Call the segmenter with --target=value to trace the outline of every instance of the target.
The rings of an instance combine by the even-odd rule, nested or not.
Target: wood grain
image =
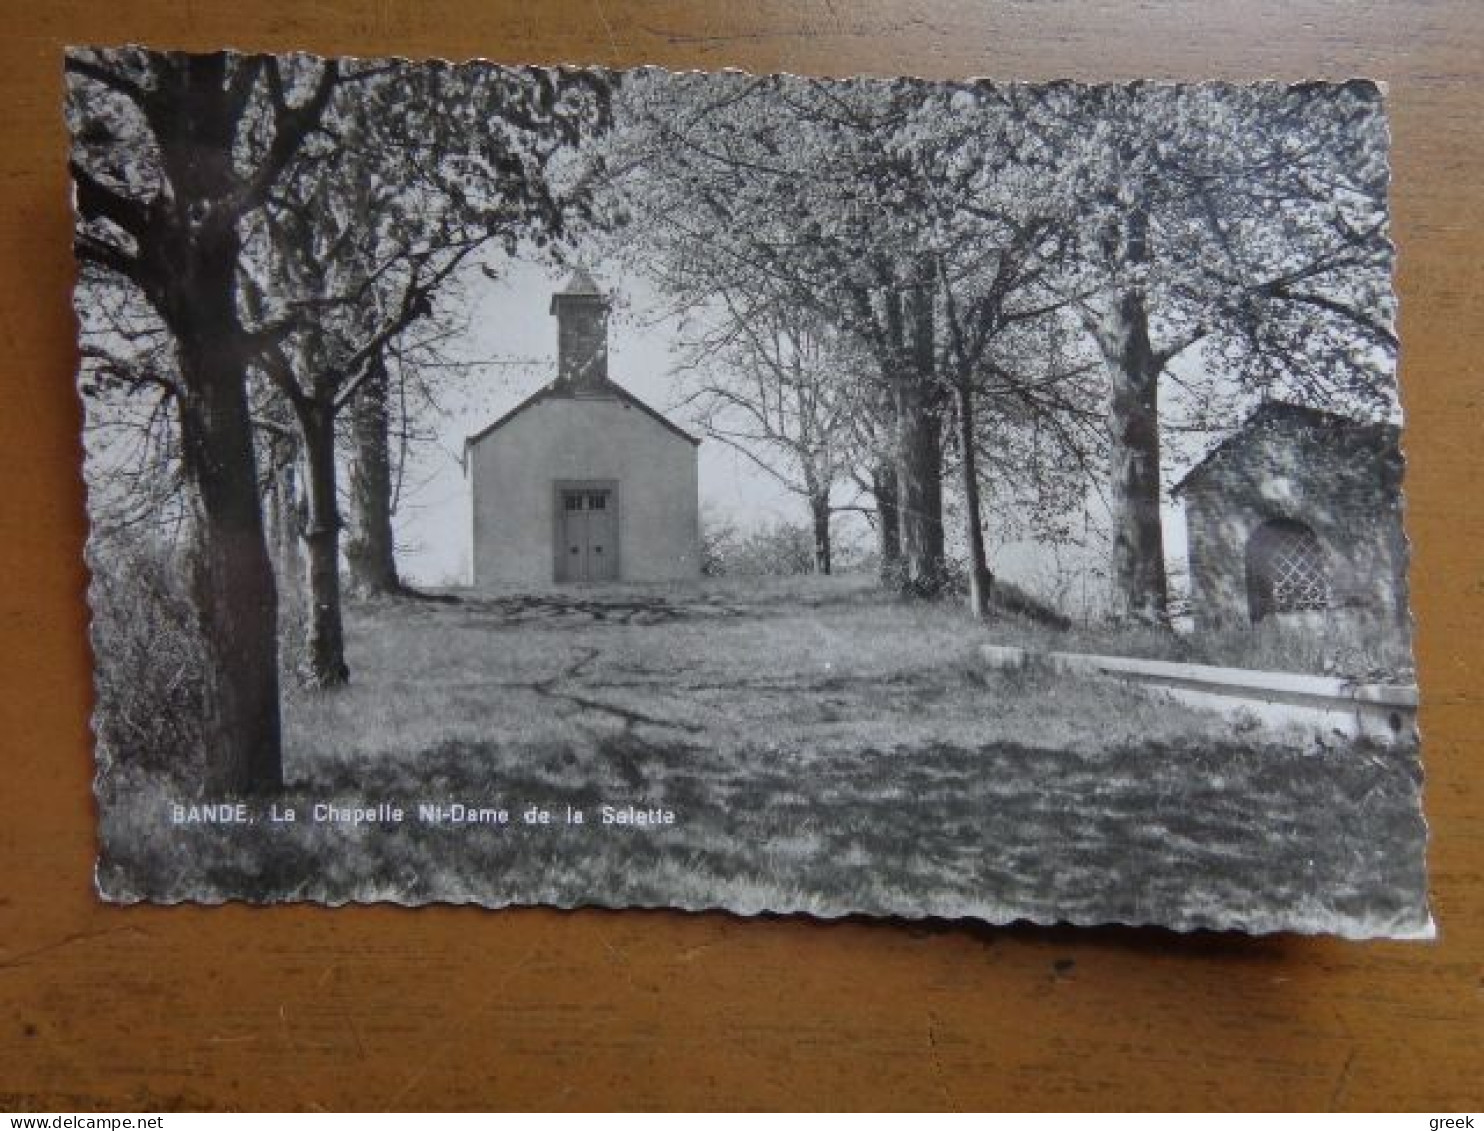
[[[324,2],[165,0],[127,4],[6,0],[0,79],[0,389],[0,579],[0,1106],[33,1108],[614,1106],[1399,1107],[1441,1111],[1484,1107],[1484,817],[1484,715],[1478,675],[1484,655],[1484,482],[1484,297],[1484,10],[1470,0],[1336,3],[1302,0],[1026,4],[1005,0],[751,3]],[[558,62],[996,77],[1377,77],[1391,83],[1412,532],[1438,944],[1355,944],[1298,938],[1182,937],[1158,931],[998,929],[652,913],[364,909],[111,909],[93,898],[83,506],[68,294],[71,276],[59,47],[81,41]]]

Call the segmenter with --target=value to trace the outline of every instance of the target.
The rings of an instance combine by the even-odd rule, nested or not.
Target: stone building
[[[557,318],[558,366],[555,378],[518,406],[466,440],[466,467],[471,483],[474,585],[544,585],[549,583],[671,580],[700,576],[697,440],[615,382],[608,375],[608,298],[581,269],[552,298],[550,312]]]
[[[1296,405],[1270,401],[1202,459],[1172,489],[1185,505],[1193,618],[1198,629],[1254,624],[1272,617],[1300,621],[1343,614],[1400,625],[1406,616],[1406,545],[1402,521],[1402,461],[1397,427],[1383,423],[1368,423]]]

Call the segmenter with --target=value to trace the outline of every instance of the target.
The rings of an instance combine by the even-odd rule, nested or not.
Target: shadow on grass
[[[766,747],[727,753],[627,732],[586,745],[448,742],[404,763],[323,763],[277,802],[301,815],[296,823],[226,827],[170,824],[170,788],[139,778],[127,783],[128,805],[105,796],[100,882],[114,898],[452,902],[627,906],[913,918],[917,931],[964,930],[959,915],[995,922],[1163,924],[1177,928],[1417,933],[1426,922],[1416,777],[1408,758],[1364,744],[1330,758],[1273,747],[1225,745],[1118,748],[1094,758],[1049,757],[1045,750],[1004,743],[978,748],[877,749],[817,758],[807,771],[770,765]],[[425,822],[416,815],[426,799],[507,810],[510,822],[499,827]],[[382,801],[405,809],[400,823],[348,825],[310,820],[315,805],[374,806]],[[674,825],[638,828],[603,821],[603,810],[631,806],[672,810]],[[526,825],[521,816],[532,805],[558,815],[581,809],[585,824]],[[1098,938],[1111,946],[1128,936],[1111,929]]]

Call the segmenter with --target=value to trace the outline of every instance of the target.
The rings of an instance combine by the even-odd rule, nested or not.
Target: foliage
[[[602,73],[471,64],[459,66],[387,63],[329,105],[322,130],[269,201],[249,236],[245,284],[258,320],[287,323],[283,345],[296,345],[306,356],[301,364],[283,367],[269,350],[261,367],[292,403],[330,387],[336,406],[347,404],[371,359],[396,341],[401,358],[415,360],[429,344],[404,337],[412,324],[438,314],[435,303],[461,297],[449,284],[458,268],[479,251],[510,257],[524,250],[543,251],[594,220],[589,167],[574,162],[571,150],[589,134],[607,128],[609,87]],[[478,261],[488,275],[500,259],[485,253]]]
[[[730,523],[711,527],[703,541],[708,576],[795,576],[814,572],[814,543],[812,531],[808,526],[780,519],[764,521],[744,530]]]
[[[724,576],[728,571],[728,555],[734,549],[739,536],[736,523],[729,518],[717,516],[703,509],[700,518],[701,572],[703,577],[712,578]]]
[[[90,591],[96,698],[94,717],[97,741],[114,771],[132,766],[174,780],[190,780],[199,770],[206,751],[205,716],[204,647],[186,588],[178,551],[145,535],[95,536],[88,546],[93,570]]]
[[[1079,219],[1061,262],[1062,288],[1075,299],[1091,341],[1103,348],[1120,298],[1135,292],[1147,312],[1152,349],[1162,367],[1189,348],[1204,351],[1213,371],[1238,378],[1253,392],[1366,413],[1386,411],[1395,396],[1390,374],[1395,345],[1387,213],[1387,138],[1380,91],[1372,82],[1336,84],[1148,84],[1042,87],[1024,104],[1031,127],[1061,156],[1054,180]]]
[[[767,519],[745,528],[728,519],[707,519],[703,517],[702,530],[703,577],[778,577],[799,576],[817,572],[814,532],[811,525],[778,518]],[[841,531],[833,537],[834,572],[847,573],[873,569],[875,563],[851,532]]]

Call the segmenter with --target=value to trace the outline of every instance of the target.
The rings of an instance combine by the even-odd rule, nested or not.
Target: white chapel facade
[[[608,377],[608,299],[588,273],[579,269],[552,298],[550,311],[558,321],[558,364],[556,377],[521,404],[466,440],[466,462],[472,494],[473,584],[478,587],[676,580],[699,577],[698,440]]]

